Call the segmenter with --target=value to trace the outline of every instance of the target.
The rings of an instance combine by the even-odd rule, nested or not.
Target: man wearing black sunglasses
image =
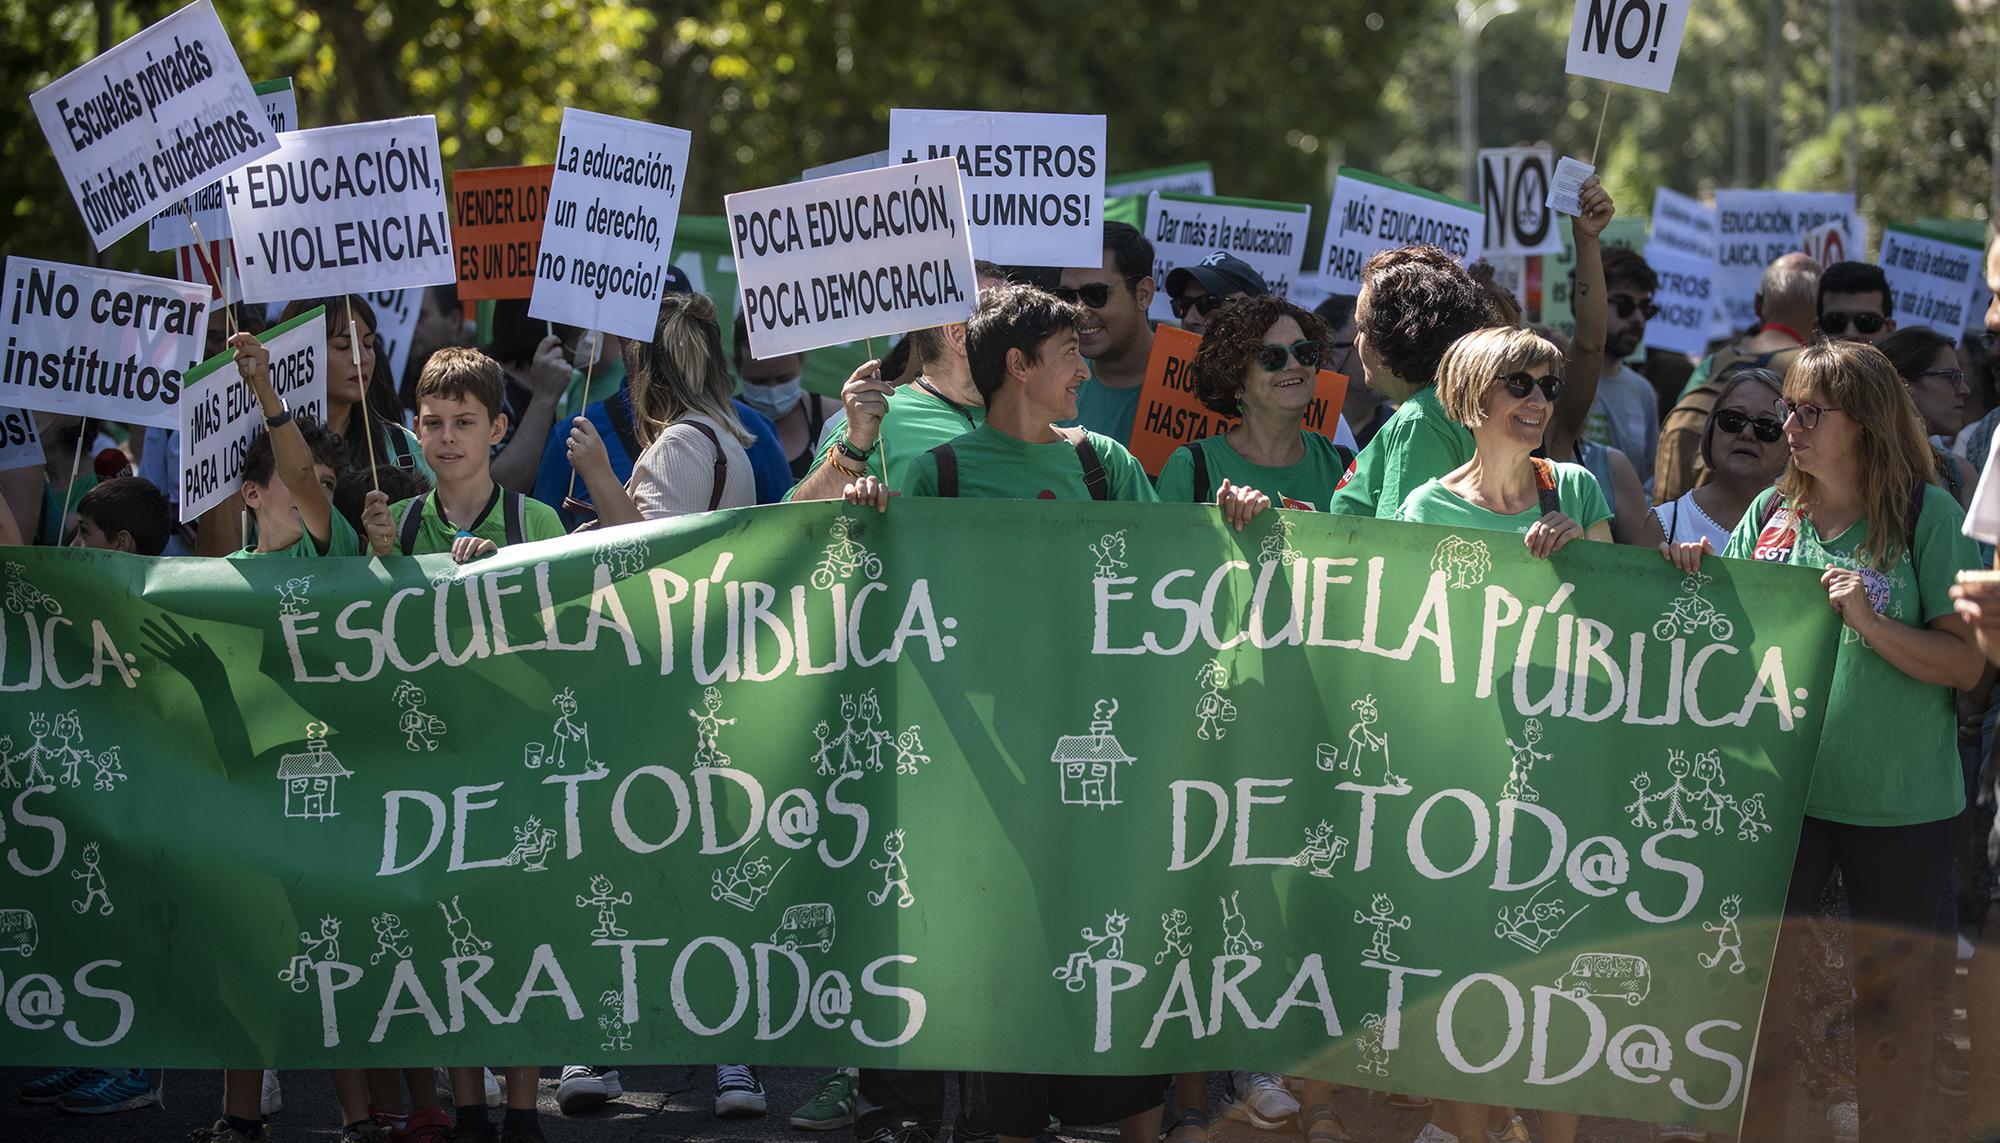
[[[1827,266],[1819,279],[1818,322],[1820,331],[1829,338],[1877,345],[1897,329],[1893,317],[1893,298],[1884,273],[1879,266],[1857,261],[1843,261]]]
[[[1584,432],[1585,439],[1622,450],[1643,477],[1653,474],[1659,425],[1659,397],[1649,381],[1625,363],[1643,341],[1648,320],[1659,311],[1651,297],[1658,284],[1657,276],[1640,254],[1627,248],[1614,246],[1603,249],[1602,262],[1608,308],[1604,352],[1597,392]]]
[[[1093,373],[1078,392],[1076,424],[1127,445],[1138,413],[1139,396],[1152,346],[1152,328],[1146,316],[1157,286],[1151,276],[1154,254],[1152,243],[1129,224],[1107,221],[1103,228],[1104,257],[1100,266],[1062,269],[1057,296],[1077,306],[1082,314],[1079,330],[1081,350]]]
[[[1240,298],[1270,295],[1271,291],[1264,278],[1246,262],[1225,252],[1215,252],[1193,266],[1177,267],[1167,275],[1165,285],[1171,300],[1172,311],[1183,329],[1198,335],[1205,334],[1212,314],[1224,303]]]

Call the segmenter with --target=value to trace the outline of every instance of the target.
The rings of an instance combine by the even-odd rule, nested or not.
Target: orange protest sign
[[[452,236],[456,246],[458,293],[462,301],[530,297],[554,168],[551,165],[458,170],[452,178]]]
[[[1187,442],[1230,430],[1238,421],[1205,408],[1194,396],[1193,364],[1200,337],[1183,329],[1162,325],[1156,329],[1128,449],[1150,475],[1157,476],[1169,455]],[[1331,439],[1335,435],[1348,381],[1343,374],[1322,370],[1317,373],[1314,396],[1304,416],[1303,427]]]

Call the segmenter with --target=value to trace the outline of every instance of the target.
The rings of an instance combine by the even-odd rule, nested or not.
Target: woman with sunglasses
[[[1241,421],[1225,432],[1187,443],[1169,456],[1155,482],[1161,501],[1211,503],[1223,482],[1253,487],[1282,507],[1324,510],[1326,493],[1336,485],[1352,457],[1327,437],[1304,427],[1328,330],[1316,315],[1273,295],[1243,297],[1215,311],[1194,360],[1194,395],[1206,408]]]
[[[1784,382],[1774,371],[1751,366],[1730,370],[1700,438],[1700,454],[1711,481],[1651,510],[1644,519],[1638,543],[1662,548],[1681,565],[1692,563],[1694,551],[1717,555],[1726,548],[1733,530],[1755,497],[1771,487],[1785,468],[1789,455],[1777,410]]]
[[[1934,439],[1953,440],[1965,425],[1964,404],[1970,390],[1953,341],[1927,327],[1915,326],[1899,330],[1878,344],[1905,383],[1928,436]],[[1931,444],[1939,481],[1964,508],[1969,506],[1977,478],[1971,464],[1935,443]]]
[[[1830,692],[1821,700],[1826,716],[1785,911],[1749,1092],[1744,1139],[1783,1139],[1797,1048],[1788,1017],[1807,938],[1800,924],[1837,868],[1851,901],[1860,1136],[1865,1141],[1919,1139],[1933,1046],[1928,966],[1940,895],[1948,889],[1964,795],[1951,690],[1978,682],[1984,662],[1947,594],[1959,570],[1978,566],[1977,552],[1959,530],[1964,513],[1934,479],[1931,451],[1904,384],[1885,356],[1869,345],[1824,341],[1805,350],[1789,373],[1780,410],[1792,460],[1775,488],[1757,497],[1736,526],[1724,555],[1824,569],[1821,582],[1846,628]]]

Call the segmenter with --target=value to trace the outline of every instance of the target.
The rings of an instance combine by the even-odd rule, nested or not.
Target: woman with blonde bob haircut
[[[1611,542],[1611,511],[1597,480],[1582,466],[1535,457],[1549,419],[1565,387],[1563,352],[1552,342],[1531,331],[1511,326],[1478,330],[1454,342],[1440,362],[1436,394],[1446,414],[1470,430],[1476,447],[1472,459],[1449,473],[1425,482],[1410,493],[1396,514],[1401,520],[1521,533],[1532,555],[1545,559],[1574,539]]]
[[[755,439],[735,413],[714,303],[703,294],[669,294],[661,304],[654,338],[645,344],[627,342],[627,362],[634,427],[643,452],[636,458],[629,481],[618,484],[601,437],[588,417],[575,417],[567,448],[572,466],[584,481],[603,527],[755,504],[754,478],[745,446]]]
[[[1790,370],[1778,408],[1792,459],[1775,487],[1758,496],[1735,527],[1724,556],[1823,569],[1821,583],[1846,628],[1828,694],[1807,697],[1825,716],[1751,1080],[1744,1139],[1782,1139],[1797,1050],[1788,1017],[1807,938],[1799,925],[1837,869],[1851,901],[1860,1136],[1863,1141],[1919,1139],[1933,1050],[1928,967],[1941,895],[1949,890],[1965,794],[1957,746],[1952,690],[1977,684],[1984,662],[1948,594],[1958,572],[1979,564],[1976,548],[1960,531],[1963,513],[1950,494],[1934,483],[1934,459],[1907,387],[1884,354],[1868,344],[1821,341],[1804,350]]]

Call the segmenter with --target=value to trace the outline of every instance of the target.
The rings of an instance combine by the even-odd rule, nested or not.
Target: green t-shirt
[[[449,553],[460,529],[441,516],[436,495],[427,494],[394,504],[391,509],[399,539],[404,517],[410,505],[421,502],[422,510],[417,536],[410,555]],[[524,496],[523,534],[526,542],[558,538],[566,534],[561,520],[555,509],[536,499]],[[481,514],[466,530],[501,547],[507,544],[504,497],[496,485],[495,495]]]
[[[930,448],[950,440],[985,423],[985,407],[961,405],[929,390],[921,380],[897,387],[887,400],[887,410],[878,429],[878,442],[867,463],[867,469],[898,492],[906,489],[911,465]],[[840,435],[831,433],[807,475],[823,466]],[[784,501],[792,501],[796,485],[784,495]],[[883,470],[884,449],[888,452],[888,470]]]
[[[984,425],[949,441],[958,461],[959,496],[965,498],[1091,500],[1077,448],[1065,439],[1050,443],[1028,443]],[[1107,473],[1109,500],[1151,502],[1158,499],[1148,475],[1125,447],[1095,432],[1088,434]],[[938,496],[937,460],[927,449],[912,460],[905,495]]]
[[[1485,530],[1524,533],[1544,515],[1539,505],[1509,516],[1476,506],[1445,487],[1441,478],[1434,477],[1421,484],[1410,493],[1393,517],[1404,521]],[[1588,469],[1573,463],[1553,462],[1559,510],[1587,530],[1613,516],[1599,483]]]
[[[1850,825],[1887,827],[1931,822],[1956,816],[1965,805],[1951,688],[1915,680],[1879,656],[1851,627],[1844,627],[1831,690],[1821,701],[1826,713],[1806,814]],[[1858,551],[1868,532],[1865,516],[1832,540],[1820,538],[1810,519],[1800,517],[1787,562],[1798,567],[1860,569],[1878,613],[1919,628],[1954,610],[1948,592],[1959,571],[1981,566],[1976,546],[1960,532],[1964,512],[1947,491],[1928,485],[1914,533],[1914,560],[1899,558],[1886,575],[1865,564]],[[1724,556],[1750,559],[1759,546],[1780,546],[1793,527],[1792,513],[1782,509],[1762,526],[1765,505],[1776,492],[1770,489],[1754,500],[1732,534]]]
[[[366,554],[362,541],[344,516],[335,510],[330,513],[329,534],[325,552],[321,551],[308,532],[303,532],[297,542],[285,548],[267,551],[254,547],[248,547],[229,554],[229,559],[247,559],[273,557],[288,557],[301,558],[361,556]]]
[[[1251,463],[1233,448],[1224,434],[1200,439],[1171,453],[1162,467],[1156,486],[1160,501],[1172,503],[1195,501],[1194,488],[1195,469],[1191,449],[1201,449],[1208,477],[1207,495],[1199,499],[1211,504],[1224,479],[1236,485],[1253,487],[1270,498],[1274,506],[1323,512],[1332,488],[1338,483],[1346,464],[1333,442],[1320,434],[1299,430],[1305,446],[1301,460],[1287,467],[1271,467]]]
[[[1078,416],[1074,421],[1063,422],[1065,427],[1080,427],[1128,446],[1138,413],[1139,397],[1144,385],[1116,388],[1104,385],[1097,378],[1093,367],[1092,376],[1079,387],[1077,398]]]
[[[1359,455],[1332,496],[1330,511],[1345,515],[1385,517],[1394,516],[1412,491],[1429,479],[1445,475],[1469,461],[1475,451],[1472,433],[1445,413],[1433,387],[1426,387],[1405,401]]]

